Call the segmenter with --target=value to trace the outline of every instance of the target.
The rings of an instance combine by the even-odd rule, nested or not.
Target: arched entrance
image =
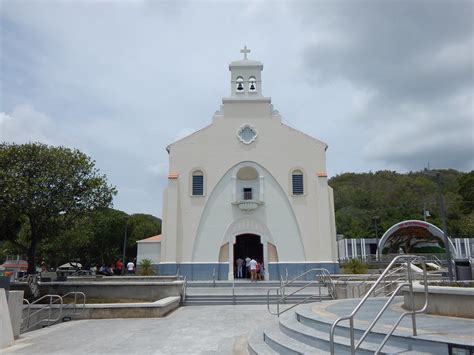
[[[418,220],[407,220],[398,223],[389,228],[382,237],[379,242],[378,248],[381,254],[397,254],[401,252],[412,254],[446,254],[444,235],[442,230],[430,223]],[[451,240],[448,239],[451,251],[456,257],[456,250]]]
[[[248,233],[244,234],[240,234],[235,237],[235,242],[233,248],[233,257],[234,255],[233,265],[235,266],[238,258],[245,260],[246,257],[252,258],[260,262],[264,262],[264,255],[263,244],[261,243],[261,239],[259,235]],[[234,267],[234,278],[236,275],[236,268]],[[250,275],[247,275],[247,278],[250,278]],[[245,277],[245,271],[244,274]]]

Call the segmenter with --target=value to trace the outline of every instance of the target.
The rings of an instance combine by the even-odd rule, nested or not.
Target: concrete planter
[[[428,307],[426,313],[431,314],[457,317],[468,318],[474,318],[474,288],[439,286],[428,286],[429,298]],[[425,303],[424,287],[419,284],[414,286],[414,291],[415,309],[420,309]],[[404,297],[404,303],[403,307],[408,310],[411,310],[409,295],[409,292],[405,290],[403,293]]]
[[[48,325],[46,321],[40,322],[46,319],[49,311],[53,321],[57,319],[60,323],[64,317],[74,320],[97,319],[132,318],[157,318],[162,317],[178,308],[180,304],[180,296],[175,296],[165,298],[154,302],[144,303],[128,303],[106,304],[86,304],[83,310],[80,304],[74,311],[70,308],[65,308],[60,316],[60,306],[56,304],[51,306],[51,310],[47,309],[43,311],[37,312],[45,305],[32,305],[30,312],[32,315],[28,324],[35,325],[30,330],[36,330]],[[27,307],[23,306],[23,319],[28,315]]]

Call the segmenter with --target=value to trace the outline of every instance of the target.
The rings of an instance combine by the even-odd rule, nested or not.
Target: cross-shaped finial
[[[240,52],[244,54],[244,59],[247,60],[247,53],[249,53],[252,51],[249,49],[247,49],[246,44],[243,49],[240,50]]]

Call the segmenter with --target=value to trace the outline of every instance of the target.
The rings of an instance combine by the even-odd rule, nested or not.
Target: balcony
[[[258,200],[250,200],[244,199],[246,200],[240,200],[232,203],[235,204],[239,207],[240,210],[247,211],[255,210],[259,205],[263,204],[263,202]]]

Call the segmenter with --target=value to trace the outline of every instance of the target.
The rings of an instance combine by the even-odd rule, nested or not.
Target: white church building
[[[161,254],[157,268],[160,275],[179,273],[192,280],[212,279],[229,280],[234,278],[237,258],[251,257],[263,262],[266,279],[280,279],[280,274],[294,276],[314,267],[326,268],[331,272],[338,272],[333,192],[327,183],[326,164],[326,144],[282,123],[281,115],[274,109],[270,98],[262,95],[262,63],[246,58],[249,50],[245,47],[242,51],[244,58],[230,63],[230,96],[222,99],[222,105],[212,118],[212,123],[198,131],[167,146],[169,161],[168,187],[164,190]]]

